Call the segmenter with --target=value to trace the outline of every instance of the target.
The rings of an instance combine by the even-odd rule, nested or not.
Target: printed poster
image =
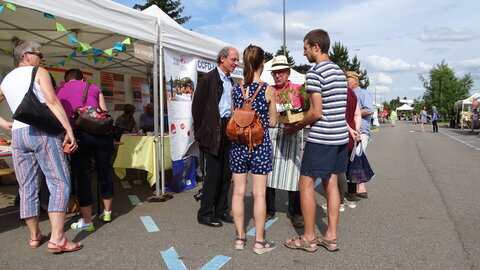
[[[131,79],[131,85],[133,93],[133,100],[136,111],[143,112],[144,108],[146,104],[150,103],[150,93],[149,86],[147,78],[138,77],[136,76],[132,76]]]
[[[110,111],[122,111],[125,103],[125,90],[124,75],[120,74],[105,72],[100,72],[101,80],[101,85],[102,91],[104,95],[107,108]]]

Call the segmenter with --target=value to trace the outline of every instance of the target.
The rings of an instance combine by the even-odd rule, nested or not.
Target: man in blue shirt
[[[195,90],[192,105],[192,114],[194,122],[194,133],[195,139],[198,143],[200,148],[205,154],[205,178],[203,186],[203,193],[201,201],[201,205],[197,215],[197,221],[201,224],[213,227],[219,227],[223,226],[222,221],[228,223],[233,223],[233,217],[229,214],[228,201],[227,196],[229,191],[231,180],[231,173],[229,165],[229,156],[231,144],[226,135],[226,125],[231,116],[231,94],[233,83],[230,75],[235,69],[239,63],[239,54],[236,48],[230,47],[225,47],[219,53],[217,59],[218,66],[214,69],[203,76],[199,82]]]
[[[373,113],[374,115],[373,100],[371,94],[365,89],[361,89],[359,86],[359,76],[357,72],[353,71],[346,72],[348,83],[348,87],[354,91],[357,97],[359,105],[361,110],[361,114],[362,118],[360,130],[362,143],[362,149],[365,153],[370,137],[370,129],[372,117]],[[368,198],[367,191],[364,183],[360,184],[357,184],[356,191],[356,196],[360,198]]]

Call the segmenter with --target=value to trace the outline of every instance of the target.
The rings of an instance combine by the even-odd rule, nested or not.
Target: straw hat
[[[358,81],[359,77],[359,76],[357,72],[353,71],[347,71],[346,73],[346,77],[349,78],[356,78]]]
[[[282,55],[277,55],[279,56],[275,56],[272,61],[272,65],[269,71],[281,70],[284,69],[291,68],[291,64],[288,63],[288,60],[286,56]]]

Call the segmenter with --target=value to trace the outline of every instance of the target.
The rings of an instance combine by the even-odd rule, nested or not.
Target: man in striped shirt
[[[304,54],[310,63],[316,64],[306,75],[307,90],[310,101],[310,109],[301,121],[284,127],[285,134],[292,134],[308,125],[312,126],[306,143],[301,166],[299,185],[302,213],[305,225],[304,234],[297,238],[287,240],[283,243],[289,248],[315,251],[318,246],[323,246],[329,251],[335,251],[339,249],[337,241],[337,232],[340,202],[337,180],[337,174],[346,172],[347,164],[348,131],[345,116],[347,93],[347,80],[342,70],[334,63],[330,61],[328,54],[330,40],[327,32],[320,29],[309,32],[304,39]],[[322,178],[322,184],[326,194],[328,209],[328,227],[324,236],[315,237],[315,225],[316,205],[314,183],[318,177]]]

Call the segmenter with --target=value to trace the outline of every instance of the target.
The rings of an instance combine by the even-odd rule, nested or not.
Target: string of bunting
[[[88,43],[80,41],[76,38],[60,23],[55,19],[54,15],[47,13],[43,13],[44,17],[55,21],[56,30],[59,32],[65,32],[67,35],[71,43],[78,43],[79,47],[73,47],[74,51],[67,57],[63,60],[59,62],[52,65],[46,65],[52,68],[55,67],[63,66],[73,58],[78,56],[77,52],[83,55],[87,55],[87,59],[92,60],[95,64],[99,62],[102,64],[113,59],[113,57],[118,55],[118,53],[126,51],[126,45],[131,45],[134,40],[130,37],[124,39],[123,41],[115,43],[115,45],[111,48],[103,50],[102,49],[94,48]],[[16,11],[16,4],[6,3],[0,6],[0,13],[2,13],[3,9],[7,8],[13,11]],[[3,53],[12,53],[12,50],[0,49]],[[88,55],[88,50],[92,50],[93,55]],[[102,57],[101,58],[102,54],[108,55],[108,57]]]

